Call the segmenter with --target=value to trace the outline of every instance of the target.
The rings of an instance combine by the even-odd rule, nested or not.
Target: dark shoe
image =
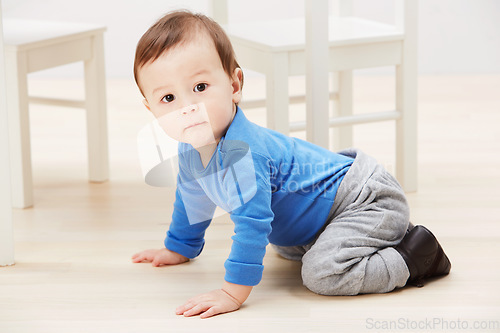
[[[447,275],[451,268],[451,263],[434,235],[428,229],[421,225],[417,225],[409,231],[395,248],[400,253],[407,265],[410,272],[410,276],[407,283],[422,287],[422,280],[436,276]]]

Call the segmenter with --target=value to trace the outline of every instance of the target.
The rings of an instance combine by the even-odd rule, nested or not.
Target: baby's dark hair
[[[210,36],[213,42],[222,64],[224,70],[231,78],[235,69],[240,67],[236,60],[235,53],[228,37],[220,25],[210,18],[202,14],[196,14],[186,10],[180,10],[168,13],[161,18],[146,31],[139,41],[137,45],[134,63],[134,78],[142,94],[144,95],[139,82],[138,72],[142,66],[157,59],[168,50],[182,43],[192,40],[197,33],[204,32]],[[243,75],[241,84],[243,86]]]

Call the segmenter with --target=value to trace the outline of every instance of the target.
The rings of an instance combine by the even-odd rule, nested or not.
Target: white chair
[[[104,27],[84,24],[12,19],[5,18],[4,22],[7,92],[8,97],[7,104],[9,118],[12,185],[12,199],[14,207],[23,208],[33,206],[29,119],[29,102],[82,108],[86,108],[87,124],[87,134],[89,165],[89,180],[93,182],[107,181],[109,173],[104,59],[103,40]],[[78,101],[28,96],[27,77],[29,73],[80,61],[84,61],[85,91],[85,101]]]
[[[326,127],[340,127],[336,132],[335,149],[341,149],[352,145],[352,125],[377,121],[396,120],[396,176],[406,191],[417,191],[417,112],[416,108],[417,76],[416,45],[418,0],[395,0],[396,23],[394,26],[352,16],[352,5],[350,1],[341,1],[328,22],[328,72],[337,74],[338,94],[330,94],[330,97],[338,97],[334,117],[328,117],[329,110],[313,110],[314,114],[309,114],[308,118],[312,123],[307,126],[308,138],[314,137],[315,132],[326,133]],[[306,122],[290,123],[288,105],[293,102],[304,102],[304,96],[290,97],[288,91],[288,77],[294,75],[306,75],[306,18],[282,19],[265,22],[228,22],[228,9],[226,0],[213,0],[213,18],[224,26],[231,40],[239,62],[244,67],[266,75],[266,99],[261,101],[242,102],[242,108],[267,106],[267,127],[286,133],[306,129]],[[396,66],[396,110],[386,111],[362,115],[352,115],[352,70],[381,66]],[[312,141],[328,148],[328,139],[324,136]],[[325,0],[306,1],[307,6],[314,6]],[[325,122],[318,121],[318,118],[330,120]],[[312,21],[316,17],[308,16]]]
[[[2,11],[0,2],[0,266],[6,266],[14,264],[14,248],[13,241],[12,220],[10,174],[8,138],[8,123],[6,99],[7,95],[6,91],[5,76],[2,74],[5,72],[4,51],[2,24]]]

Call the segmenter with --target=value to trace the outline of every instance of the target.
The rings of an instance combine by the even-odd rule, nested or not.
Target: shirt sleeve
[[[263,270],[263,259],[269,242],[268,237],[271,231],[271,224],[274,219],[274,214],[271,208],[271,198],[272,194],[270,180],[270,174],[268,161],[260,155],[252,155],[250,151],[241,159],[239,164],[234,164],[226,174],[224,184],[232,205],[231,218],[235,225],[232,245],[230,254],[224,265],[226,270],[225,279],[228,282],[242,285],[253,286],[258,284],[262,278]]]
[[[183,162],[182,155],[180,155],[179,162],[179,174],[177,178],[177,184],[176,195],[171,223],[164,242],[166,248],[189,258],[196,258],[201,252],[205,243],[204,236],[206,230],[210,224],[216,207],[214,203],[208,198],[196,179],[192,177]]]
[[[201,253],[205,243],[204,236],[206,230],[210,224],[211,220],[207,220],[196,224],[190,224],[186,212],[185,207],[178,188],[176,191],[176,198],[174,204],[174,210],[171,223],[164,242],[166,248],[191,259],[196,257]]]

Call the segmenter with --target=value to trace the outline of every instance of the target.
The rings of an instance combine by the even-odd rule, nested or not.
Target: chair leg
[[[328,66],[329,62],[328,29],[328,1],[305,1],[305,47],[306,91],[306,137],[308,141],[327,149],[329,148],[329,111]]]
[[[402,56],[400,65],[396,66],[396,109],[401,112],[401,118],[396,121],[396,176],[405,191],[409,192],[413,192],[417,190],[418,177],[417,142],[417,69],[418,63],[417,59],[418,21],[418,1],[402,1],[397,3],[398,10],[403,9],[404,22],[399,22],[398,25],[405,30],[405,39],[402,45]]]
[[[352,116],[353,104],[353,77],[352,70],[346,70],[331,75],[331,80],[332,78],[334,89],[338,90],[338,98],[334,103],[334,109],[333,116],[336,117]],[[337,151],[351,147],[353,146],[353,129],[350,125],[348,126],[334,127],[331,145],[333,150]]]
[[[88,147],[89,169],[89,180],[92,182],[103,182],[108,180],[109,174],[108,140],[107,131],[106,90],[104,64],[104,55],[103,36],[101,34],[93,36],[93,53],[92,58],[86,61],[84,65],[85,69],[86,114],[87,118],[87,133]]]
[[[289,115],[288,62],[288,57],[286,53],[281,53],[273,55],[270,65],[270,69],[266,75],[266,97],[267,119],[267,127],[287,135],[289,134],[289,128],[290,124]]]
[[[413,192],[417,191],[417,109],[417,88],[416,69],[404,63],[396,67],[396,109],[402,113],[402,117],[396,121],[396,177],[406,192]]]
[[[6,81],[10,83],[7,86],[7,107],[9,122],[10,166],[11,171],[12,203],[13,207],[18,208],[26,208],[33,205],[33,183],[32,179],[29,114],[29,108],[27,78],[27,63],[26,54],[22,52],[6,52]]]

